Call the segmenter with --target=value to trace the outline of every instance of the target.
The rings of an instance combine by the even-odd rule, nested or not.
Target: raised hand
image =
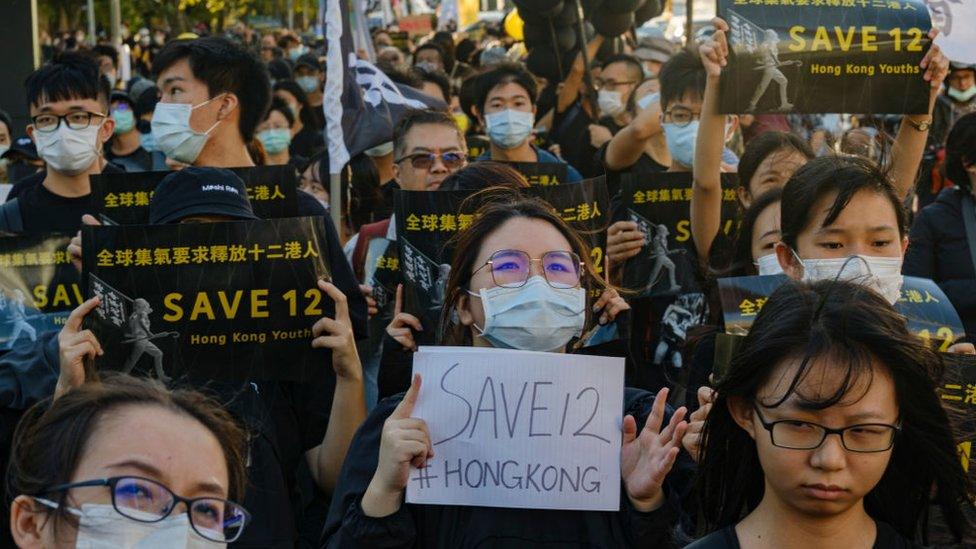
[[[707,75],[716,77],[721,75],[722,68],[726,66],[728,54],[728,45],[726,34],[729,29],[728,24],[722,18],[715,18],[711,21],[716,31],[699,44],[699,53]]]
[[[705,421],[709,414],[713,404],[717,396],[717,392],[708,386],[704,386],[699,388],[697,395],[699,404],[699,408],[689,416],[689,425],[681,441],[684,448],[691,456],[697,463],[700,457],[702,433]]]
[[[408,313],[402,313],[403,291],[403,285],[399,284],[397,288],[394,315],[392,320],[386,329],[387,334],[405,348],[415,352],[417,348],[412,330],[423,331],[422,323],[414,316]]]
[[[599,325],[604,325],[615,320],[618,315],[625,311],[630,310],[630,306],[619,294],[615,289],[609,288],[604,290],[600,297],[593,306],[594,313],[603,311],[598,321]]]
[[[82,330],[82,320],[100,304],[100,298],[96,296],[86,301],[71,312],[64,326],[58,335],[59,357],[59,376],[55,392],[55,397],[61,396],[70,389],[80,386],[86,381],[84,363],[86,357],[94,358],[104,354],[101,346],[94,334],[89,330]]]
[[[680,450],[680,444],[688,425],[683,419],[687,411],[683,406],[675,411],[667,427],[661,431],[668,391],[665,387],[656,396],[644,428],[638,435],[634,418],[628,415],[624,418],[623,429],[623,443],[621,451],[621,474],[629,500],[638,511],[645,512],[653,511],[661,506],[664,501],[662,486],[675,461]]]
[[[622,263],[638,254],[645,244],[645,235],[638,228],[637,223],[630,221],[617,221],[608,227],[608,234],[606,254],[611,264]]]
[[[362,379],[362,365],[359,359],[346,296],[334,285],[323,280],[318,280],[318,286],[335,302],[335,320],[324,316],[316,322],[312,327],[313,338],[311,347],[332,349],[332,364],[337,376],[343,378]]]

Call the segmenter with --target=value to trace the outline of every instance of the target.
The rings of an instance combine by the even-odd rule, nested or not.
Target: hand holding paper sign
[[[424,420],[411,417],[421,386],[421,378],[419,374],[415,374],[412,379],[411,386],[398,406],[384,423],[376,471],[362,499],[362,509],[367,516],[376,517],[387,516],[396,512],[402,503],[403,492],[406,488],[409,477],[410,467],[421,468],[426,466],[426,462],[434,457],[429,431]]]
[[[100,298],[96,296],[86,301],[72,312],[58,335],[59,357],[59,374],[54,397],[62,396],[69,389],[80,386],[86,381],[84,362],[87,357],[93,357],[104,354],[101,345],[91,330],[81,330],[82,322],[85,317],[100,304]]]
[[[79,230],[75,237],[72,238],[67,248],[67,252],[71,262],[80,273],[82,266],[82,240],[81,231]],[[89,225],[96,226],[101,224],[95,217],[89,214],[83,215],[81,220],[84,225]]]
[[[661,431],[668,391],[665,387],[656,396],[651,412],[642,431],[638,436],[635,418],[629,415],[624,418],[623,427],[623,444],[621,448],[621,474],[630,502],[638,511],[649,512],[659,508],[664,503],[664,497],[661,487],[672,467],[680,450],[680,443],[688,426],[683,420],[687,410],[683,407],[675,411],[667,427]]]
[[[403,285],[399,284],[397,288],[394,315],[393,319],[386,329],[388,335],[398,342],[405,348],[414,351],[418,350],[414,339],[412,330],[423,331],[422,323],[416,316],[402,312],[403,296]]]

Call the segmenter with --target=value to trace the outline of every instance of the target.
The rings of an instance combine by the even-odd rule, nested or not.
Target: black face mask
[[[136,122],[136,128],[139,133],[143,134],[147,134],[151,132],[151,121],[141,119]]]
[[[8,180],[10,183],[14,183],[31,175],[40,170],[37,167],[33,166],[22,160],[18,160],[8,164],[7,171]]]

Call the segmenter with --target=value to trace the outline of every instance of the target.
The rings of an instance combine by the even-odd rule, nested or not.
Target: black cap
[[[132,98],[130,96],[127,92],[120,90],[113,90],[110,95],[110,102],[122,101],[132,106],[133,104]]]
[[[0,155],[0,158],[11,158],[18,154],[24,155],[31,160],[38,160],[39,157],[34,143],[30,137],[22,136],[14,140],[7,151]]]
[[[162,224],[175,223],[187,217],[210,215],[242,220],[258,219],[254,214],[247,196],[246,188],[242,180],[231,171],[223,168],[199,167],[188,167],[165,176],[156,188],[150,204],[150,224]]]
[[[318,59],[314,54],[307,53],[300,56],[295,62],[295,69],[297,70],[299,67],[304,66],[312,69],[317,71],[321,71],[321,66]]]

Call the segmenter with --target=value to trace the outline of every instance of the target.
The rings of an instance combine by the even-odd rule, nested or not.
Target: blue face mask
[[[114,134],[120,134],[127,133],[135,128],[135,120],[133,112],[130,110],[114,110],[111,112],[111,116],[115,123]]]
[[[300,45],[290,50],[289,51],[289,57],[294,63],[302,55],[307,51],[304,45]]]
[[[268,129],[258,133],[258,137],[266,151],[270,154],[277,154],[286,150],[290,144],[291,138],[290,131],[286,128],[281,129]]]
[[[572,338],[581,335],[585,322],[585,292],[582,287],[559,289],[550,286],[542,276],[535,275],[529,278],[525,285],[519,288],[494,287],[481,289],[479,293],[468,292],[473,295],[481,298],[485,319],[484,328],[478,328],[480,335],[497,348],[539,351],[561,351]]]
[[[155,144],[155,140],[152,133],[148,132],[149,133],[140,133],[140,143],[142,148],[148,152],[152,152],[156,151]]]
[[[296,82],[301,88],[301,89],[307,93],[312,93],[319,90],[319,79],[314,76],[301,76],[296,78]]]
[[[489,137],[492,143],[504,149],[512,149],[522,144],[531,134],[534,122],[534,114],[530,112],[507,109],[506,110],[485,115],[485,120]]]
[[[695,146],[699,125],[699,121],[695,120],[685,126],[681,127],[673,123],[663,123],[667,146],[673,160],[688,168],[692,167],[694,162]]]

